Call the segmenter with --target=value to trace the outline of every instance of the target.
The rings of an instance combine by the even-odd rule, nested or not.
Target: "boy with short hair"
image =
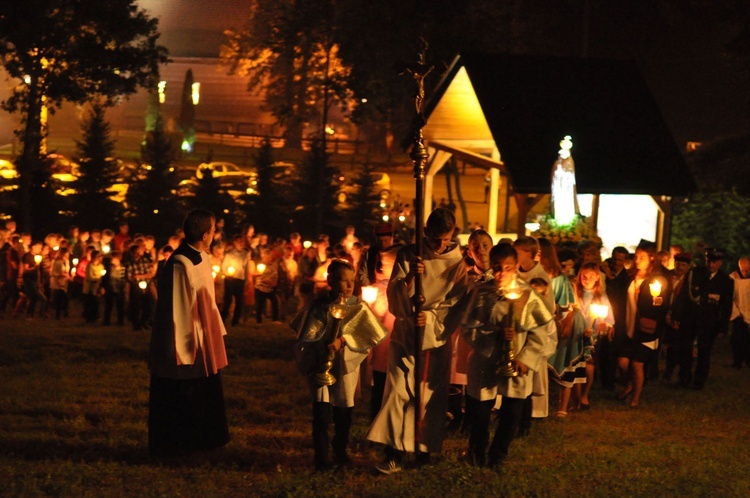
[[[355,282],[355,270],[346,260],[336,259],[329,264],[327,279],[330,290],[319,297],[299,313],[291,323],[291,327],[298,332],[296,351],[297,361],[300,372],[307,377],[313,402],[313,428],[312,432],[315,454],[315,470],[324,471],[330,468],[328,460],[328,427],[332,417],[336,431],[332,441],[335,465],[340,467],[350,462],[347,450],[356,390],[361,362],[366,358],[370,349],[380,343],[388,333],[366,304],[353,294]]]
[[[466,292],[468,280],[465,264],[458,245],[453,239],[456,223],[454,214],[446,208],[438,208],[429,215],[425,228],[425,247],[421,258],[417,256],[415,246],[410,244],[399,251],[388,286],[389,311],[396,317],[389,350],[385,395],[381,409],[374,421],[367,436],[369,440],[387,445],[385,460],[377,468],[381,473],[390,474],[403,470],[402,459],[405,452],[422,452],[419,463],[426,463],[430,452],[440,452],[444,439],[450,370],[450,337],[460,323],[460,303]],[[414,279],[417,273],[422,274],[422,290],[425,299],[416,318],[413,299],[415,292]],[[414,395],[416,354],[420,354],[419,363],[423,370],[419,372],[420,412],[415,411]],[[421,414],[421,430],[417,439],[414,434],[416,413]],[[415,351],[415,335],[420,328],[423,332],[420,351]],[[414,440],[419,439],[419,448],[415,447]]]

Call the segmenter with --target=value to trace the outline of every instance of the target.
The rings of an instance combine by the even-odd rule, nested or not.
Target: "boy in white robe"
[[[460,302],[465,295],[468,281],[465,265],[458,244],[454,242],[455,217],[449,209],[439,208],[430,214],[426,223],[424,253],[421,259],[417,257],[414,244],[404,247],[398,254],[388,287],[389,310],[396,318],[391,336],[385,392],[381,408],[370,428],[367,439],[386,445],[386,459],[377,468],[381,473],[388,474],[402,470],[403,452],[415,452],[415,385],[421,391],[420,416],[419,451],[427,454],[441,450],[445,430],[450,368],[450,337],[460,322]],[[415,324],[414,303],[414,278],[417,273],[422,274],[422,290],[425,300]],[[415,384],[415,334],[418,325],[423,328],[419,363],[421,379]]]
[[[501,464],[520,425],[524,406],[535,387],[533,380],[534,374],[546,368],[544,353],[547,335],[554,329],[554,319],[540,296],[519,279],[516,272],[516,253],[511,245],[502,243],[495,246],[490,253],[490,258],[495,280],[475,287],[470,297],[462,323],[462,334],[474,349],[469,364],[467,394],[473,404],[469,452],[469,462],[479,466],[485,465],[489,434],[490,415],[497,395],[502,395],[498,426],[489,453],[489,464],[492,468]],[[512,377],[500,367],[507,367],[508,358],[504,356],[505,340],[512,341],[514,357],[510,362],[515,373]],[[512,290],[515,295],[513,299],[508,298]]]
[[[313,404],[313,438],[316,470],[323,471],[330,469],[328,458],[328,429],[332,417],[336,431],[332,441],[335,466],[340,467],[350,462],[347,449],[355,397],[361,362],[366,359],[370,349],[383,341],[387,334],[386,330],[366,304],[353,294],[355,283],[355,270],[349,262],[341,259],[333,259],[328,267],[327,280],[330,290],[300,312],[290,324],[298,333],[296,356],[300,372],[307,377]]]

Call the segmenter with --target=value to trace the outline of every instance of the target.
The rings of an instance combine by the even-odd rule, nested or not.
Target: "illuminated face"
[[[583,288],[587,290],[593,290],[600,278],[598,273],[592,269],[586,269],[581,271],[579,276],[580,282]]]
[[[498,261],[493,259],[492,263],[492,269],[495,281],[500,287],[507,287],[512,281],[516,274],[517,264],[516,258],[510,256]]]
[[[438,254],[442,254],[447,250],[451,243],[453,232],[451,231],[446,233],[435,236],[430,235],[426,233],[426,241],[431,250]]]
[[[675,276],[680,277],[686,274],[690,267],[690,263],[682,261],[677,261],[677,259],[674,263],[674,272]]]
[[[492,247],[492,240],[489,236],[481,235],[470,239],[468,246],[468,250],[471,257],[479,268],[484,270],[489,258],[489,253]]]
[[[328,283],[331,288],[332,294],[336,295],[341,294],[348,298],[353,294],[355,282],[355,275],[354,271],[348,268],[341,268],[337,275],[329,274],[328,279]]]
[[[640,271],[647,270],[651,263],[652,259],[649,254],[645,251],[641,250],[636,250],[634,258],[634,262],[636,269]]]

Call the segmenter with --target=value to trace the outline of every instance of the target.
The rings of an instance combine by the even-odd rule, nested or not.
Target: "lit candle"
[[[652,304],[655,306],[661,306],[661,298],[659,297],[661,293],[662,285],[658,280],[654,280],[653,282],[649,284],[649,287],[652,298]]]
[[[105,269],[101,269],[100,274],[101,276],[105,276],[107,272],[107,270]]]
[[[229,266],[227,269],[227,273],[229,276],[233,276],[234,275],[236,270],[235,269],[233,266]]]
[[[607,305],[592,303],[590,306],[590,312],[591,316],[595,319],[600,318],[598,319],[603,319],[607,317],[609,313],[609,308]]]
[[[654,297],[658,297],[661,293],[662,285],[658,280],[654,280],[653,282],[649,284],[650,292],[653,298]]]
[[[266,269],[266,265],[263,263],[259,263],[257,266],[257,271],[259,274],[263,274],[264,273]]]
[[[214,276],[220,272],[220,266],[218,265],[213,265],[212,268],[212,270],[214,274]]]
[[[74,267],[72,268],[71,268],[70,272],[71,276],[75,276],[76,274],[76,268]]]
[[[41,262],[43,258],[41,254],[37,254],[35,255],[34,256],[34,260],[36,264],[42,263]]]
[[[79,259],[77,258],[74,258],[73,257],[72,262],[75,267],[79,263]]]
[[[103,254],[107,254],[109,253],[111,249],[109,245],[105,244],[104,243],[101,247],[102,252]]]
[[[368,305],[372,305],[377,299],[378,295],[378,288],[375,286],[362,286],[362,298]]]
[[[142,290],[146,290],[148,286],[148,284],[146,281],[142,280],[141,279],[138,283],[139,288]]]
[[[306,249],[311,247],[312,246],[312,242],[308,240],[307,240],[303,242],[303,247]]]

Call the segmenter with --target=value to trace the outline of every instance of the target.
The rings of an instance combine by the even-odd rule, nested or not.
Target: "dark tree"
[[[76,219],[80,226],[95,227],[104,227],[112,225],[113,220],[117,219],[119,215],[119,204],[109,199],[112,194],[109,190],[116,181],[118,173],[118,165],[114,157],[115,141],[110,138],[110,125],[105,119],[105,107],[100,103],[94,103],[91,108],[88,118],[83,124],[82,129],[83,139],[77,142],[77,155],[76,159],[79,164],[78,176],[73,185],[75,192],[72,197],[75,210],[77,214]]]
[[[327,113],[327,107],[335,100],[343,106],[348,103],[349,94],[345,79],[348,71],[339,60],[335,32],[337,28],[335,3],[331,0],[259,0],[256,4],[245,28],[239,32],[228,31],[226,44],[222,47],[221,57],[231,72],[249,77],[248,90],[255,91],[264,90],[266,108],[286,130],[287,144],[292,147],[299,146],[305,124],[318,124],[322,130],[326,122],[318,123]]]
[[[353,180],[353,186],[354,190],[352,194],[347,196],[346,203],[345,215],[347,222],[355,227],[361,233],[370,233],[375,224],[379,222],[379,217],[382,210],[380,206],[381,200],[381,195],[376,190],[372,167],[369,163],[365,163],[362,168]]]
[[[284,194],[289,190],[291,179],[283,177],[273,166],[273,150],[270,141],[266,138],[257,151],[254,158],[254,162],[257,173],[257,183],[255,187],[257,194],[252,197],[249,213],[254,225],[258,231],[263,231],[278,236],[288,236],[292,196]]]
[[[0,9],[0,59],[9,76],[18,82],[13,94],[3,104],[5,110],[22,114],[22,129],[18,131],[23,145],[23,150],[19,165],[22,226],[27,229],[32,225],[31,198],[32,175],[40,168],[41,143],[45,132],[42,128],[41,113],[44,104],[52,111],[66,101],[84,103],[95,95],[110,99],[120,95],[133,93],[153,76],[158,64],[167,61],[166,49],[158,44],[157,20],[149,17],[144,10],[139,9],[136,0],[47,0],[23,1],[3,0]]]
[[[217,216],[225,219],[230,218],[237,207],[233,197],[222,187],[218,179],[214,174],[213,170],[207,168],[203,170],[203,175],[191,189],[185,199],[188,210],[200,208],[209,210]]]
[[[323,142],[315,137],[311,142],[311,147],[299,168],[299,177],[295,189],[296,195],[295,222],[296,230],[301,233],[310,237],[333,230],[341,230],[341,214],[337,208],[339,188],[337,180],[338,176],[338,170],[329,164],[329,156],[323,146]]]
[[[170,140],[165,134],[161,123],[161,119],[157,119],[156,128],[146,135],[146,141],[141,154],[143,163],[147,172],[145,178],[139,180],[132,185],[128,192],[127,201],[132,219],[132,224],[149,233],[164,237],[174,232],[181,224],[184,212],[180,198],[176,194],[178,187],[178,178],[172,163],[172,145]]]

